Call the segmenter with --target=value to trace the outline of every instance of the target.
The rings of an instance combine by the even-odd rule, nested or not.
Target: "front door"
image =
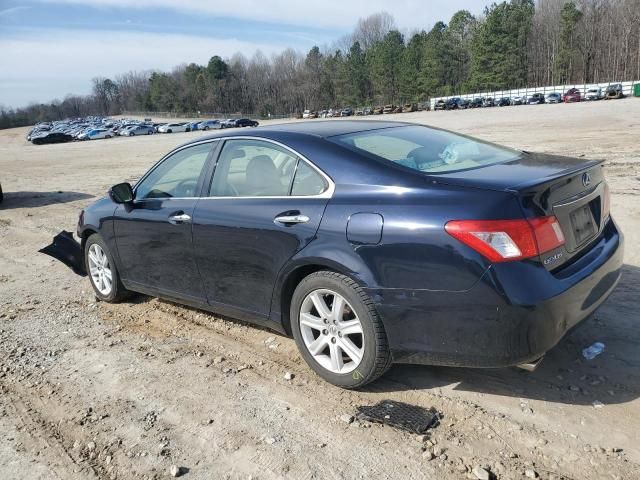
[[[278,273],[288,259],[310,242],[315,236],[329,197],[330,181],[320,171],[288,149],[265,140],[245,139],[232,139],[225,142],[220,154],[208,196],[205,192],[195,208],[193,229],[195,258],[198,264],[207,298],[211,306],[228,307],[263,317],[268,316],[274,286]]]
[[[195,205],[199,195],[206,163],[214,144],[210,142],[186,147],[171,154],[156,165],[135,187],[135,199],[132,205],[120,205],[115,212],[114,226],[117,249],[122,270],[121,274],[125,285],[155,291],[160,294],[201,302],[206,301],[193,255],[192,232],[192,221]]]

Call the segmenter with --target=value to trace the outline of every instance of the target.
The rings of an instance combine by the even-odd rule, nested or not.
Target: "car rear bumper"
[[[491,266],[472,289],[462,292],[386,289],[369,289],[384,323],[393,357],[395,362],[474,367],[505,367],[530,362],[539,358],[556,345],[567,332],[587,317],[606,300],[620,279],[623,262],[623,239],[612,220],[591,249],[576,264],[572,274],[566,278],[553,275],[534,262],[515,262]]]

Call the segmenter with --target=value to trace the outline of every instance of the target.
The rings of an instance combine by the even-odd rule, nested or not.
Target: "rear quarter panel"
[[[522,212],[514,196],[508,193],[469,189],[432,183],[422,188],[358,185],[338,186],[325,212],[316,239],[297,256],[307,258],[322,258],[339,265],[363,286],[370,288],[445,291],[464,291],[470,289],[481,277],[488,266],[487,261],[479,254],[447,234],[443,227],[449,220],[471,218],[496,219],[522,217]],[[350,217],[359,213],[373,213],[382,216],[382,233],[378,243],[353,243],[347,240],[347,227]]]

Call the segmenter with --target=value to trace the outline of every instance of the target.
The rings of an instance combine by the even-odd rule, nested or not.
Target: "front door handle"
[[[176,225],[176,224],[189,223],[190,223],[191,219],[191,218],[188,214],[182,213],[178,213],[171,215],[168,219],[169,223]]]
[[[287,215],[279,216],[274,219],[274,222],[277,223],[288,225],[304,223],[307,223],[310,219],[307,215],[298,214],[296,215]]]

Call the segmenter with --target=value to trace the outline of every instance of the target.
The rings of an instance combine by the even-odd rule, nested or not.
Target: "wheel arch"
[[[84,251],[85,245],[87,240],[91,235],[99,233],[97,229],[91,226],[87,226],[89,227],[84,228],[80,235],[81,244],[81,248],[84,253]]]
[[[362,280],[352,271],[340,263],[324,259],[310,259],[305,262],[293,265],[286,269],[281,274],[274,290],[271,312],[273,317],[277,317],[277,321],[281,322],[283,328],[288,336],[292,336],[290,312],[291,301],[296,288],[305,277],[319,271],[330,271],[342,274],[350,278],[359,285],[364,287]]]

